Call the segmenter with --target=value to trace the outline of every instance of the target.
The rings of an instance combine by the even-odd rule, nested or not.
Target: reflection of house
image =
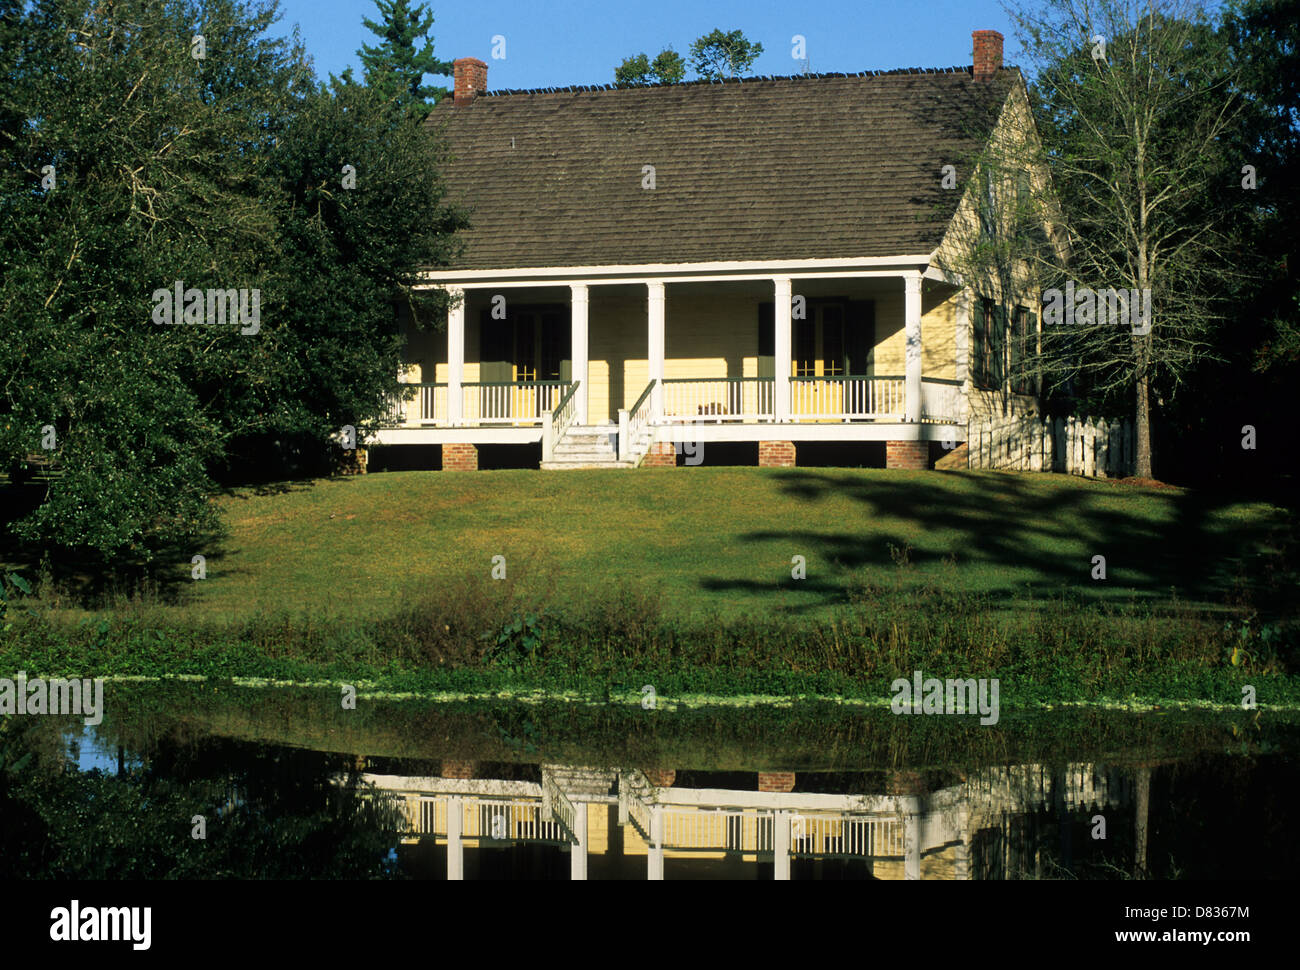
[[[372,441],[384,445],[440,445],[445,467],[477,467],[479,446],[541,444],[544,462],[604,464],[664,463],[675,441],[758,443],[760,464],[793,464],[798,442],[882,442],[889,467],[916,467],[929,461],[929,442],[965,438],[965,415],[1005,396],[1019,409],[1033,407],[1033,387],[1014,385],[1008,371],[1039,327],[1029,307],[1002,307],[943,269],[945,254],[966,245],[973,205],[965,192],[971,157],[1007,119],[1028,117],[1024,84],[1017,71],[1002,69],[1002,35],[980,30],[971,68],[764,79],[615,90],[487,92],[487,64],[470,57],[456,61],[456,94],[433,110],[427,123],[451,144],[446,180],[452,198],[472,209],[466,251],[452,267],[426,274],[428,283],[457,297],[445,331],[424,331],[404,321],[406,382],[417,387]],[[944,185],[944,164],[962,169],[962,184]]]
[[[591,860],[599,860],[606,876],[663,879],[667,865],[676,877],[759,874],[758,866],[772,866],[775,879],[791,879],[792,868],[808,863],[839,864],[842,874],[883,879],[968,879],[1041,875],[1036,845],[1025,839],[1026,820],[1046,810],[1062,814],[1125,805],[1132,799],[1126,774],[1089,765],[1072,765],[1056,772],[1038,765],[983,769],[957,785],[930,792],[862,795],[796,791],[793,773],[759,774],[759,790],[678,787],[672,773],[541,766],[541,781],[366,774],[365,781],[405,799],[409,830],[404,839],[409,845],[433,844],[446,853],[447,878],[464,879],[466,854],[529,844],[568,854],[571,878],[587,879]]]

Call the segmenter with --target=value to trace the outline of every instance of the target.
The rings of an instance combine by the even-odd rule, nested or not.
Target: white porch
[[[389,420],[370,440],[371,444],[537,443],[548,453],[571,427],[605,426],[618,435],[619,458],[632,458],[651,441],[938,440],[966,436],[964,308],[959,291],[925,270],[925,256],[898,260],[802,261],[816,266],[783,264],[784,272],[762,272],[756,267],[682,269],[639,279],[633,268],[559,279],[483,271],[437,283],[457,301],[449,312],[445,343],[410,369],[411,397],[396,404]],[[489,361],[506,353],[488,347],[489,309],[497,303],[523,307],[528,330],[537,316],[536,338],[515,327],[515,365]],[[479,325],[477,351],[467,355],[467,308]],[[743,323],[756,305],[767,309],[770,330]],[[869,325],[844,319],[852,307],[870,307]],[[838,304],[829,294],[846,294]]]

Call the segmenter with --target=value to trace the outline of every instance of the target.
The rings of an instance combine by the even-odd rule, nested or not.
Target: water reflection
[[[364,781],[401,798],[406,824],[401,859],[416,875],[454,879],[524,875],[558,878],[762,878],[1003,879],[1071,875],[1078,862],[1141,875],[1147,871],[1150,767],[1110,768],[1089,764],[984,768],[948,782],[921,772],[885,772],[879,793],[850,792],[844,785],[871,779],[834,774],[779,772],[709,778],[709,773],[540,765],[538,781],[496,778],[467,761],[446,761],[435,776],[366,772]]]
[[[843,740],[876,737],[863,724],[849,724],[833,711],[799,722],[799,731],[771,732],[726,711],[694,725],[665,720],[669,732],[623,735],[641,752],[621,756],[574,739],[591,738],[589,721],[545,722],[527,746],[500,742],[514,710],[386,709],[375,716],[384,730],[354,731],[333,751],[283,742],[295,728],[288,706],[254,724],[241,704],[215,708],[200,721],[191,705],[141,706],[149,714],[89,728],[47,720],[0,720],[0,876],[31,878],[824,879],[930,880],[1291,876],[1300,853],[1287,794],[1300,786],[1293,727],[1271,731],[1209,720],[1163,726],[1159,743],[1115,745],[1114,736],[1138,736],[1149,724],[1109,720],[1090,725],[1108,739],[1105,747],[1052,742],[1075,756],[1053,760],[1030,727],[1004,737],[1010,757],[960,756],[958,744],[924,768],[880,767],[903,761]],[[758,756],[769,766],[799,747],[799,766],[788,770],[740,770]],[[420,727],[399,750],[390,733],[394,723]],[[833,754],[817,759],[805,754],[819,737]],[[744,738],[743,746],[716,743],[730,731]]]

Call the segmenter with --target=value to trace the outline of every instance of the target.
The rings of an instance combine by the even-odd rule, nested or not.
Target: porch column
[[[587,880],[587,851],[588,805],[584,802],[576,802],[574,806],[575,814],[575,834],[577,842],[571,846],[571,881]]]
[[[663,416],[662,383],[664,376],[665,338],[665,285],[661,282],[648,282],[648,353],[649,379],[656,382],[652,395],[652,410],[651,421],[657,423]]]
[[[462,827],[463,817],[462,799],[456,797],[447,798],[447,844],[448,848],[447,865],[447,880],[464,880]]]
[[[921,276],[919,272],[912,272],[904,275],[905,301],[905,347],[906,351],[905,378],[905,417],[908,422],[917,423],[921,418],[921,375],[922,371],[921,350],[922,343],[921,322]]]
[[[651,819],[650,844],[648,848],[647,877],[649,881],[662,881],[664,877],[663,822],[661,805],[653,805],[651,809]]]
[[[790,880],[791,845],[792,825],[791,813],[779,809],[774,815],[774,878],[778,881],[786,881]]]
[[[574,423],[580,426],[586,426],[588,421],[588,394],[589,390],[588,371],[588,286],[584,284],[571,284],[571,380],[579,385],[575,397],[575,418]]]
[[[453,300],[457,301],[448,311],[447,345],[448,349],[448,380],[447,395],[448,421],[451,426],[460,426],[463,422],[463,403],[462,384],[464,377],[464,333],[465,313],[464,290],[450,286],[447,291]]]
[[[791,416],[791,386],[792,334],[791,313],[792,285],[790,277],[774,277],[774,314],[775,332],[774,355],[775,380],[774,395],[774,420],[779,423],[789,421]]]

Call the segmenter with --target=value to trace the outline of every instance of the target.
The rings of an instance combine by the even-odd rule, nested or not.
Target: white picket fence
[[[970,468],[1047,471],[1101,478],[1120,478],[1133,475],[1135,467],[1135,439],[1131,420],[1078,418],[1074,416],[1044,420],[1036,417],[970,420],[968,427],[968,455]]]

